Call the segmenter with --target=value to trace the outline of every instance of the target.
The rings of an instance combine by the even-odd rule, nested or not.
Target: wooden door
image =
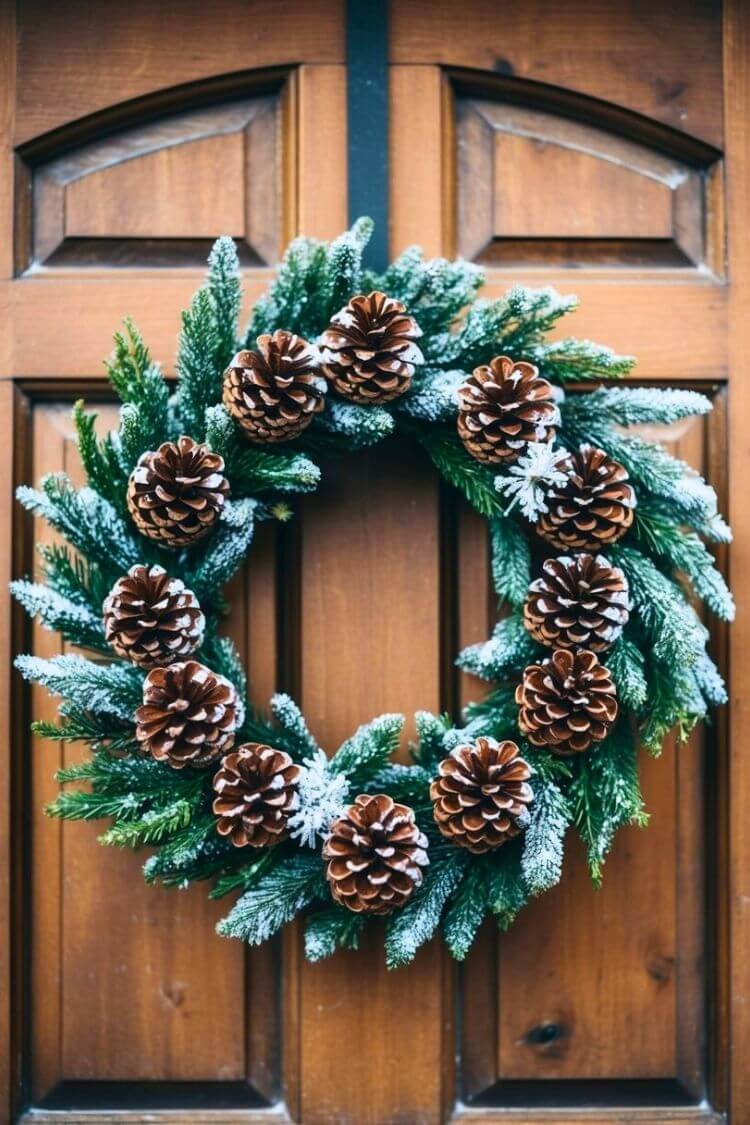
[[[740,482],[745,447],[750,289],[748,142],[750,11],[741,0],[639,0],[615,7],[604,0],[462,0],[395,0],[390,9],[390,205],[392,253],[417,240],[429,253],[460,254],[486,264],[491,295],[518,281],[578,292],[582,305],[570,329],[640,356],[637,379],[697,385],[715,398],[712,417],[660,435],[714,482],[736,528],[732,570],[741,613],[730,640],[717,632],[715,651],[725,665],[734,654],[732,706],[705,735],[643,767],[652,827],[622,834],[596,894],[573,847],[562,886],[531,907],[502,941],[489,928],[460,972],[433,942],[409,969],[387,974],[378,942],[313,967],[303,961],[296,933],[252,954],[212,933],[217,911],[200,886],[185,892],[149,889],[139,881],[139,858],[99,848],[94,827],[51,823],[40,814],[63,750],[29,740],[28,719],[50,713],[51,703],[4,677],[0,750],[0,857],[8,856],[8,878],[0,881],[0,1044],[0,1121],[301,1121],[306,1122],[591,1121],[749,1121],[750,890],[746,870],[746,704],[743,694],[745,530],[750,514]],[[346,10],[334,0],[127,0],[95,5],[85,1],[2,0],[2,107],[0,363],[4,471],[2,578],[30,570],[40,529],[12,510],[11,483],[75,465],[68,408],[83,389],[110,413],[100,363],[122,314],[133,315],[155,355],[171,370],[180,313],[200,277],[206,248],[219,232],[237,238],[250,300],[265,286],[283,245],[296,232],[332,237],[347,221]],[[301,504],[293,526],[264,532],[233,592],[232,630],[246,660],[255,701],[282,687],[296,695],[322,743],[334,746],[364,719],[385,710],[455,709],[479,689],[451,671],[458,647],[486,636],[492,615],[483,527],[443,489],[419,452],[397,440],[389,450],[358,456]],[[53,651],[50,634],[31,632],[6,610],[0,619],[1,650]]]

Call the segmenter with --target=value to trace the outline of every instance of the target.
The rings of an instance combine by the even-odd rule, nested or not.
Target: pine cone
[[[540,515],[537,530],[542,537],[561,549],[595,550],[619,540],[633,523],[636,498],[624,467],[609,457],[601,450],[589,445],[582,445],[579,450],[557,467],[568,475],[567,484],[552,487],[547,495],[548,511]]]
[[[297,801],[296,782],[300,771],[286,752],[268,746],[255,743],[245,743],[225,756],[213,779],[213,786],[217,796],[213,802],[213,810],[218,818],[217,829],[222,836],[229,836],[235,846],[268,847],[286,838],[288,818]]]
[[[559,410],[555,403],[551,384],[539,376],[537,367],[526,361],[515,362],[507,356],[497,356],[488,365],[478,366],[459,388],[458,434],[468,452],[478,461],[493,465],[517,461],[528,442],[551,442],[560,419]]]
[[[542,576],[530,584],[524,608],[524,624],[536,641],[549,647],[567,649],[584,648],[594,652],[602,652],[611,646],[620,635],[629,615],[628,583],[621,569],[611,566],[604,557],[584,553],[576,556],[563,556],[545,561]]]
[[[530,665],[524,671],[522,681],[516,689],[516,703],[520,706],[519,727],[534,746],[548,746],[555,754],[570,755],[586,751],[592,744],[603,740],[616,720],[618,709],[615,687],[608,669],[601,664],[594,653],[586,650],[575,652],[559,649],[540,664]]]
[[[431,784],[430,791],[434,818],[442,835],[475,854],[480,854],[497,848],[521,832],[529,822],[528,806],[533,799],[533,791],[528,783],[532,769],[521,756],[517,745],[511,741],[498,742],[491,737],[479,737],[475,742],[458,746],[438,765],[439,775]]]
[[[328,861],[327,875],[333,899],[354,912],[383,915],[403,906],[422,881],[422,867],[427,865],[427,837],[417,828],[413,810],[404,805],[395,803],[389,796],[381,795],[359,795],[342,817],[333,823],[323,848],[323,857]]]
[[[143,705],[136,710],[136,737],[142,748],[156,759],[178,769],[187,766],[207,766],[232,747],[237,720],[237,698],[233,684],[196,661],[187,661],[153,669],[145,679],[143,691]]]
[[[414,342],[423,333],[401,303],[379,292],[373,292],[366,296],[356,296],[335,316],[321,338],[322,357],[326,376],[336,392],[343,397],[360,404],[384,404],[400,396],[409,388],[416,364],[423,362],[422,352]]]
[[[195,543],[209,532],[219,517],[229,492],[229,485],[223,474],[224,462],[220,456],[209,451],[208,447],[184,436],[177,443],[165,442],[157,450],[144,453],[131,474],[128,487],[127,502],[133,520],[141,534],[170,548],[181,548]]]
[[[161,566],[134,565],[126,575],[118,580],[103,603],[103,619],[106,639],[118,655],[144,668],[151,668],[190,656],[201,644],[205,623],[198,601],[192,591],[186,588],[181,580],[171,578]]]
[[[312,422],[314,415],[324,408],[325,380],[318,374],[319,358],[316,349],[300,336],[278,329],[273,335],[261,335],[257,340],[257,351],[242,350],[234,356],[224,376],[223,401],[226,408],[239,423],[251,441],[261,444],[281,442],[295,438]]]

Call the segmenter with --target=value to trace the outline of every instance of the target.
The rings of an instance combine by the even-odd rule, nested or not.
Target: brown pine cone
[[[478,461],[489,464],[511,463],[517,460],[528,442],[551,442],[560,419],[559,410],[555,403],[551,384],[539,376],[537,367],[525,361],[515,362],[507,356],[497,356],[488,365],[478,366],[459,388],[458,434],[468,452]]]
[[[136,565],[117,581],[103,604],[103,620],[106,639],[118,655],[144,668],[151,668],[190,656],[200,646],[206,621],[195,596],[179,579],[171,578],[161,566]]]
[[[384,404],[402,395],[409,387],[417,364],[423,362],[422,352],[414,341],[422,335],[421,330],[402,304],[380,292],[374,292],[353,297],[345,307],[335,315],[320,341],[325,375],[337,394],[359,404]]]
[[[235,846],[267,847],[279,842],[287,837],[287,821],[297,802],[296,782],[300,771],[286,752],[262,744],[247,743],[241,745],[224,757],[213,779],[213,786],[217,796],[213,802],[213,811],[218,818],[216,827],[220,835],[229,837]]]
[[[224,376],[223,401],[226,408],[241,426],[250,440],[260,444],[282,442],[296,437],[311,423],[315,414],[324,408],[325,381],[318,372],[319,357],[315,348],[300,336],[278,329],[273,335],[261,335],[257,340],[257,351],[243,349],[234,356]]]
[[[417,828],[413,810],[405,805],[395,803],[389,796],[381,795],[359,795],[343,816],[332,824],[323,849],[323,856],[328,862],[326,873],[333,899],[354,912],[383,915],[403,906],[422,881],[422,868],[429,862],[426,852],[428,838]]]
[[[184,436],[177,443],[165,442],[157,450],[144,453],[131,474],[128,487],[127,502],[133,520],[141,534],[171,549],[185,547],[197,542],[210,531],[219,517],[229,493],[229,485],[223,473],[224,463],[220,455],[210,452],[209,447]]]
[[[636,497],[624,467],[600,450],[590,445],[582,445],[578,451],[559,464],[558,468],[569,476],[566,484],[553,486],[548,493],[548,511],[540,515],[537,530],[542,537],[561,549],[596,550],[621,539],[633,522]]]
[[[575,556],[563,556],[545,561],[542,575],[530,584],[524,608],[524,624],[536,641],[553,648],[583,648],[600,653],[611,646],[620,635],[629,615],[628,583],[621,569],[610,565],[604,557],[585,553]]]
[[[615,687],[608,669],[601,664],[594,653],[586,650],[575,652],[559,649],[541,663],[528,666],[524,671],[522,681],[516,689],[516,702],[519,706],[519,727],[534,746],[547,746],[554,754],[569,755],[584,752],[594,743],[604,740],[619,714]]]
[[[498,742],[491,737],[478,737],[475,742],[458,746],[438,765],[439,776],[432,781],[430,789],[434,818],[442,835],[475,854],[480,854],[497,848],[518,834],[527,826],[529,819],[528,806],[533,799],[533,790],[528,783],[532,769],[521,756],[517,745],[511,741]]]
[[[232,747],[237,720],[237,699],[234,687],[228,680],[196,661],[187,661],[153,669],[145,679],[143,691],[143,705],[136,710],[136,737],[142,749],[157,759],[179,770],[189,764],[198,767],[207,766]]]

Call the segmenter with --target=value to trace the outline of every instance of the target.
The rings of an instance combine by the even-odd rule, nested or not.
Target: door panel
[[[750,783],[738,738],[728,799],[728,716],[683,748],[642,764],[651,827],[621,833],[596,893],[573,843],[561,886],[534,904],[502,939],[488,927],[458,972],[435,942],[420,952],[413,967],[387,974],[380,940],[312,967],[303,960],[299,931],[252,953],[212,933],[224,903],[210,903],[203,887],[173,892],[141,883],[139,857],[99,847],[96,826],[58,824],[40,811],[57,790],[51,772],[78,752],[29,739],[28,718],[55,716],[54,701],[15,682],[9,725],[14,768],[0,768],[0,859],[12,808],[12,931],[0,879],[0,1038],[12,1026],[12,1077],[0,1067],[0,1094],[12,1088],[13,1114],[36,1105],[28,1120],[98,1121],[171,1121],[438,1122],[442,1120],[719,1122],[732,1082],[736,1122],[746,1119],[745,1072],[728,1057],[746,1058],[748,1007],[742,985],[747,864],[733,860],[734,991],[727,957],[730,832]],[[741,0],[641,0],[616,8],[602,0],[435,3],[401,0],[391,6],[391,250],[420,241],[428,254],[464,254],[487,267],[489,296],[517,282],[578,292],[581,308],[563,329],[639,355],[638,379],[696,386],[714,396],[715,415],[662,436],[685,459],[705,470],[741,528],[746,511],[741,487],[729,495],[727,432],[742,404],[750,265],[738,250],[748,206],[746,157],[740,153],[750,53],[750,19]],[[10,482],[76,466],[68,410],[83,389],[101,400],[101,424],[112,415],[100,375],[114,327],[129,313],[170,374],[180,314],[202,276],[205,248],[227,230],[238,240],[249,304],[266,286],[284,243],[297,232],[331,238],[347,223],[345,7],[339,0],[244,0],[87,3],[0,0],[3,75],[1,208],[0,389],[7,487],[0,500],[15,546],[0,561],[18,575],[34,568],[34,540],[49,533],[10,509]],[[485,638],[495,617],[484,524],[441,486],[417,450],[399,441],[325,470],[321,492],[302,501],[291,525],[261,528],[248,568],[232,583],[229,628],[246,662],[255,703],[283,689],[298,697],[318,738],[330,749],[367,718],[383,710],[457,709],[483,689],[451,664],[459,647]],[[56,651],[54,638],[15,619],[4,650]],[[740,430],[733,444],[737,480],[747,435]],[[736,689],[731,718],[738,728],[747,707]],[[716,630],[715,651],[722,660],[727,638]]]

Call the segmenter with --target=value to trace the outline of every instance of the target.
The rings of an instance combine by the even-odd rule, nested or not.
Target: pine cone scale
[[[300,336],[279,329],[273,334],[258,337],[256,350],[243,349],[234,356],[225,373],[223,384],[223,401],[226,408],[243,429],[249,439],[260,444],[290,440],[304,431],[324,405],[325,383],[318,373],[319,357],[315,348]]]
[[[345,308],[335,315],[320,340],[325,375],[333,389],[343,397],[360,404],[384,404],[403,394],[409,387],[417,364],[422,362],[423,356],[415,341],[422,333],[415,321],[400,303],[377,291],[365,296],[353,297]]]
[[[227,836],[236,847],[267,847],[286,839],[288,835],[288,820],[297,803],[296,785],[300,771],[286,752],[261,744],[246,742],[224,757],[212,783],[216,795],[212,808],[217,818],[217,830],[220,835]]]
[[[373,796],[360,795],[341,817],[332,824],[322,852],[327,864],[326,873],[333,899],[356,913],[386,914],[405,903],[422,880],[421,870],[427,863],[427,840],[417,827],[412,809],[396,803],[389,797],[381,794]]]
[[[629,617],[629,596],[627,579],[619,568],[611,566],[603,556],[583,553],[572,557],[564,556],[548,560],[543,564],[542,575],[531,583],[524,606],[523,617],[526,628],[539,643],[555,648],[585,648],[595,652],[603,652],[619,637]]]
[[[536,366],[523,361],[515,362],[507,356],[497,356],[487,365],[477,367],[459,389],[458,433],[467,450],[476,460],[488,464],[512,463],[518,459],[527,442],[552,442],[559,420],[559,410],[555,403],[551,384],[540,377]]]
[[[474,743],[458,746],[440,764],[430,789],[434,817],[441,834],[456,844],[478,854],[493,850],[520,833],[528,820],[528,806],[533,799],[533,790],[528,783],[531,773],[528,763],[520,757],[517,745],[509,741],[499,743],[489,737],[480,737]]]
[[[567,475],[567,482],[551,489],[547,497],[548,511],[541,514],[537,528],[539,534],[559,548],[592,551],[604,545],[618,541],[626,532],[633,522],[636,498],[625,468],[600,450],[588,445],[583,445],[560,466]]]
[[[127,502],[133,520],[141,534],[170,548],[186,547],[197,541],[209,532],[219,517],[229,494],[229,485],[223,474],[224,463],[221,457],[188,437],[181,437],[177,443],[163,443],[158,450],[143,453],[132,473],[128,485]]]
[[[556,754],[566,755],[582,752],[606,737],[617,718],[618,710],[615,688],[608,669],[600,663],[594,652],[587,650],[573,652],[567,649],[556,649],[551,656],[540,664],[527,666],[516,692],[516,701],[519,706],[519,727],[533,745],[546,746]]]
[[[143,703],[136,711],[136,738],[144,750],[157,760],[179,769],[189,765],[200,767],[208,765],[232,745],[237,721],[237,704],[235,688],[228,681],[196,661],[186,661],[152,669],[144,681]]]

